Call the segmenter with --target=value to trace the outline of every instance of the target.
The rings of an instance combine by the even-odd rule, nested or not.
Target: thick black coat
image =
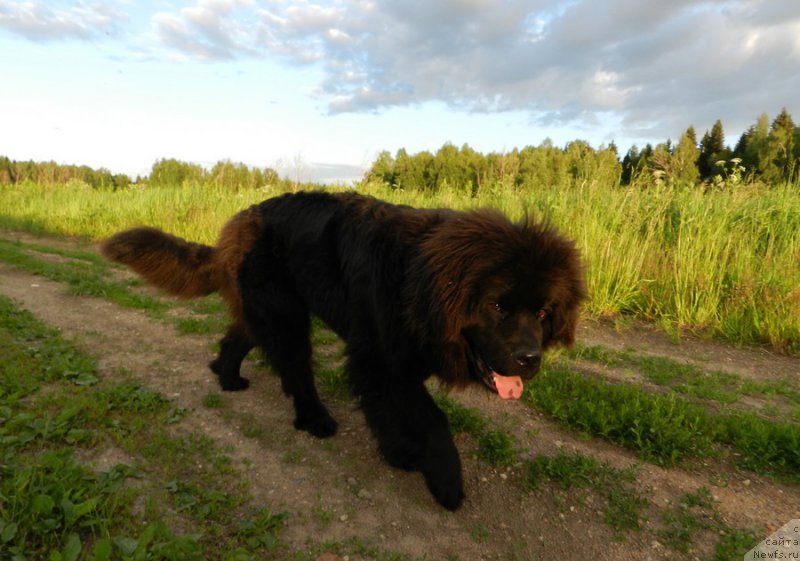
[[[444,209],[426,210],[394,205],[359,195],[312,192],[275,197],[238,214],[227,223],[215,248],[194,244],[146,227],[119,233],[104,244],[105,255],[131,266],[151,282],[185,298],[220,290],[228,302],[235,320],[222,342],[220,354],[211,365],[225,390],[245,389],[248,383],[239,373],[242,358],[257,344],[280,376],[284,392],[295,400],[295,427],[322,438],[334,434],[337,426],[315,391],[311,362],[310,315],[318,316],[346,342],[348,378],[384,457],[394,467],[421,471],[434,498],[447,509],[457,509],[464,497],[460,462],[446,419],[423,385],[434,374],[447,384],[485,383],[492,389],[491,376],[498,373],[530,378],[538,369],[541,352],[554,343],[572,344],[580,303],[585,296],[581,265],[574,245],[550,228],[527,221],[514,225],[496,211],[457,212]]]

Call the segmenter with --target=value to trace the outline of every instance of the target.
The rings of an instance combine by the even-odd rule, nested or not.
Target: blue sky
[[[690,124],[701,134],[722,118],[729,145],[764,112],[773,118],[783,106],[800,121],[800,1],[796,0],[492,0],[349,0],[286,2],[275,0],[79,0],[0,0],[0,156],[104,167],[131,175],[146,174],[155,160],[168,156],[209,166],[222,159],[302,173],[306,179],[346,180],[358,177],[381,150],[437,150],[445,141],[487,152],[539,144],[548,137],[557,145],[583,138],[596,147],[614,141],[621,149],[678,138]]]

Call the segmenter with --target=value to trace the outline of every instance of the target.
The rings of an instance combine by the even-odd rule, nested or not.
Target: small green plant
[[[224,406],[224,402],[223,398],[220,394],[215,392],[211,392],[202,397],[202,404],[206,407],[212,409],[219,409]]]
[[[516,462],[519,454],[514,438],[505,430],[498,428],[489,428],[489,423],[485,420],[474,410],[463,406],[454,400],[441,393],[435,396],[436,403],[446,414],[452,431],[456,433],[462,432],[468,434],[474,438],[478,445],[477,456],[493,466],[507,466]]]
[[[643,510],[650,504],[635,487],[635,469],[621,470],[613,468],[606,463],[601,464],[594,458],[577,453],[571,454],[561,452],[553,457],[539,456],[524,462],[522,485],[524,491],[530,492],[541,487],[547,481],[555,481],[563,490],[578,489],[591,489],[602,497],[604,522],[613,528],[620,536],[626,531],[639,529]]]
[[[742,559],[745,554],[757,544],[759,539],[756,533],[751,530],[745,529],[722,528],[719,531],[721,538],[714,547],[714,554],[711,561],[728,561],[734,559]]]
[[[237,533],[237,537],[245,542],[250,550],[258,550],[273,551],[277,549],[281,546],[280,537],[280,531],[288,516],[286,512],[274,514],[268,509],[260,507],[239,523]]]
[[[517,460],[518,453],[515,447],[514,439],[506,432],[500,429],[483,431],[478,437],[478,457],[482,459],[493,466],[507,466],[512,464]]]
[[[715,175],[712,179],[712,184],[714,188],[719,189],[734,187],[743,183],[745,179],[746,169],[742,162],[742,158],[734,157],[728,161],[724,160],[717,161],[715,164],[717,168],[721,170],[721,173]]]
[[[714,438],[714,426],[703,409],[677,398],[674,394],[662,395],[650,394],[638,385],[610,384],[576,374],[564,368],[550,367],[543,370],[526,389],[523,395],[524,400],[570,426],[624,445],[638,451],[644,459],[664,465],[672,464],[686,457],[709,455]]]
[[[347,399],[351,394],[345,366],[323,366],[316,369],[315,375],[322,391],[329,396],[342,399]]]
[[[686,493],[680,500],[677,505],[664,511],[662,518],[663,528],[658,534],[667,547],[686,553],[693,542],[694,536],[698,531],[722,528],[722,522],[713,510],[713,499],[708,489],[704,487],[693,493]]]

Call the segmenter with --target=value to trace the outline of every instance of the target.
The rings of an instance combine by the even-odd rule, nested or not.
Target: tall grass
[[[661,186],[628,188],[585,182],[575,186],[546,187],[522,192],[506,189],[485,189],[473,198],[462,190],[428,193],[394,190],[380,184],[359,185],[359,190],[391,201],[416,206],[466,208],[492,205],[516,220],[526,214],[545,218],[574,239],[583,252],[590,295],[587,311],[594,316],[636,315],[676,331],[687,330],[740,343],[765,344],[800,353],[800,188],[796,185],[775,186],[745,185],[723,190],[678,189]],[[225,220],[237,211],[280,192],[276,189],[242,190],[235,192],[209,186],[98,191],[84,188],[27,184],[0,189],[0,227],[34,230],[99,239],[123,228],[138,224],[150,224],[196,241],[212,243]]]

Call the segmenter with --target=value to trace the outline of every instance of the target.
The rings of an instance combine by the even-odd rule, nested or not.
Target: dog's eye
[[[509,315],[507,311],[498,303],[494,302],[492,302],[488,304],[492,309],[502,317],[504,318],[508,316]]]
[[[548,311],[544,309],[540,309],[537,313],[536,316],[539,321],[540,321],[544,320],[547,316],[548,315]]]

